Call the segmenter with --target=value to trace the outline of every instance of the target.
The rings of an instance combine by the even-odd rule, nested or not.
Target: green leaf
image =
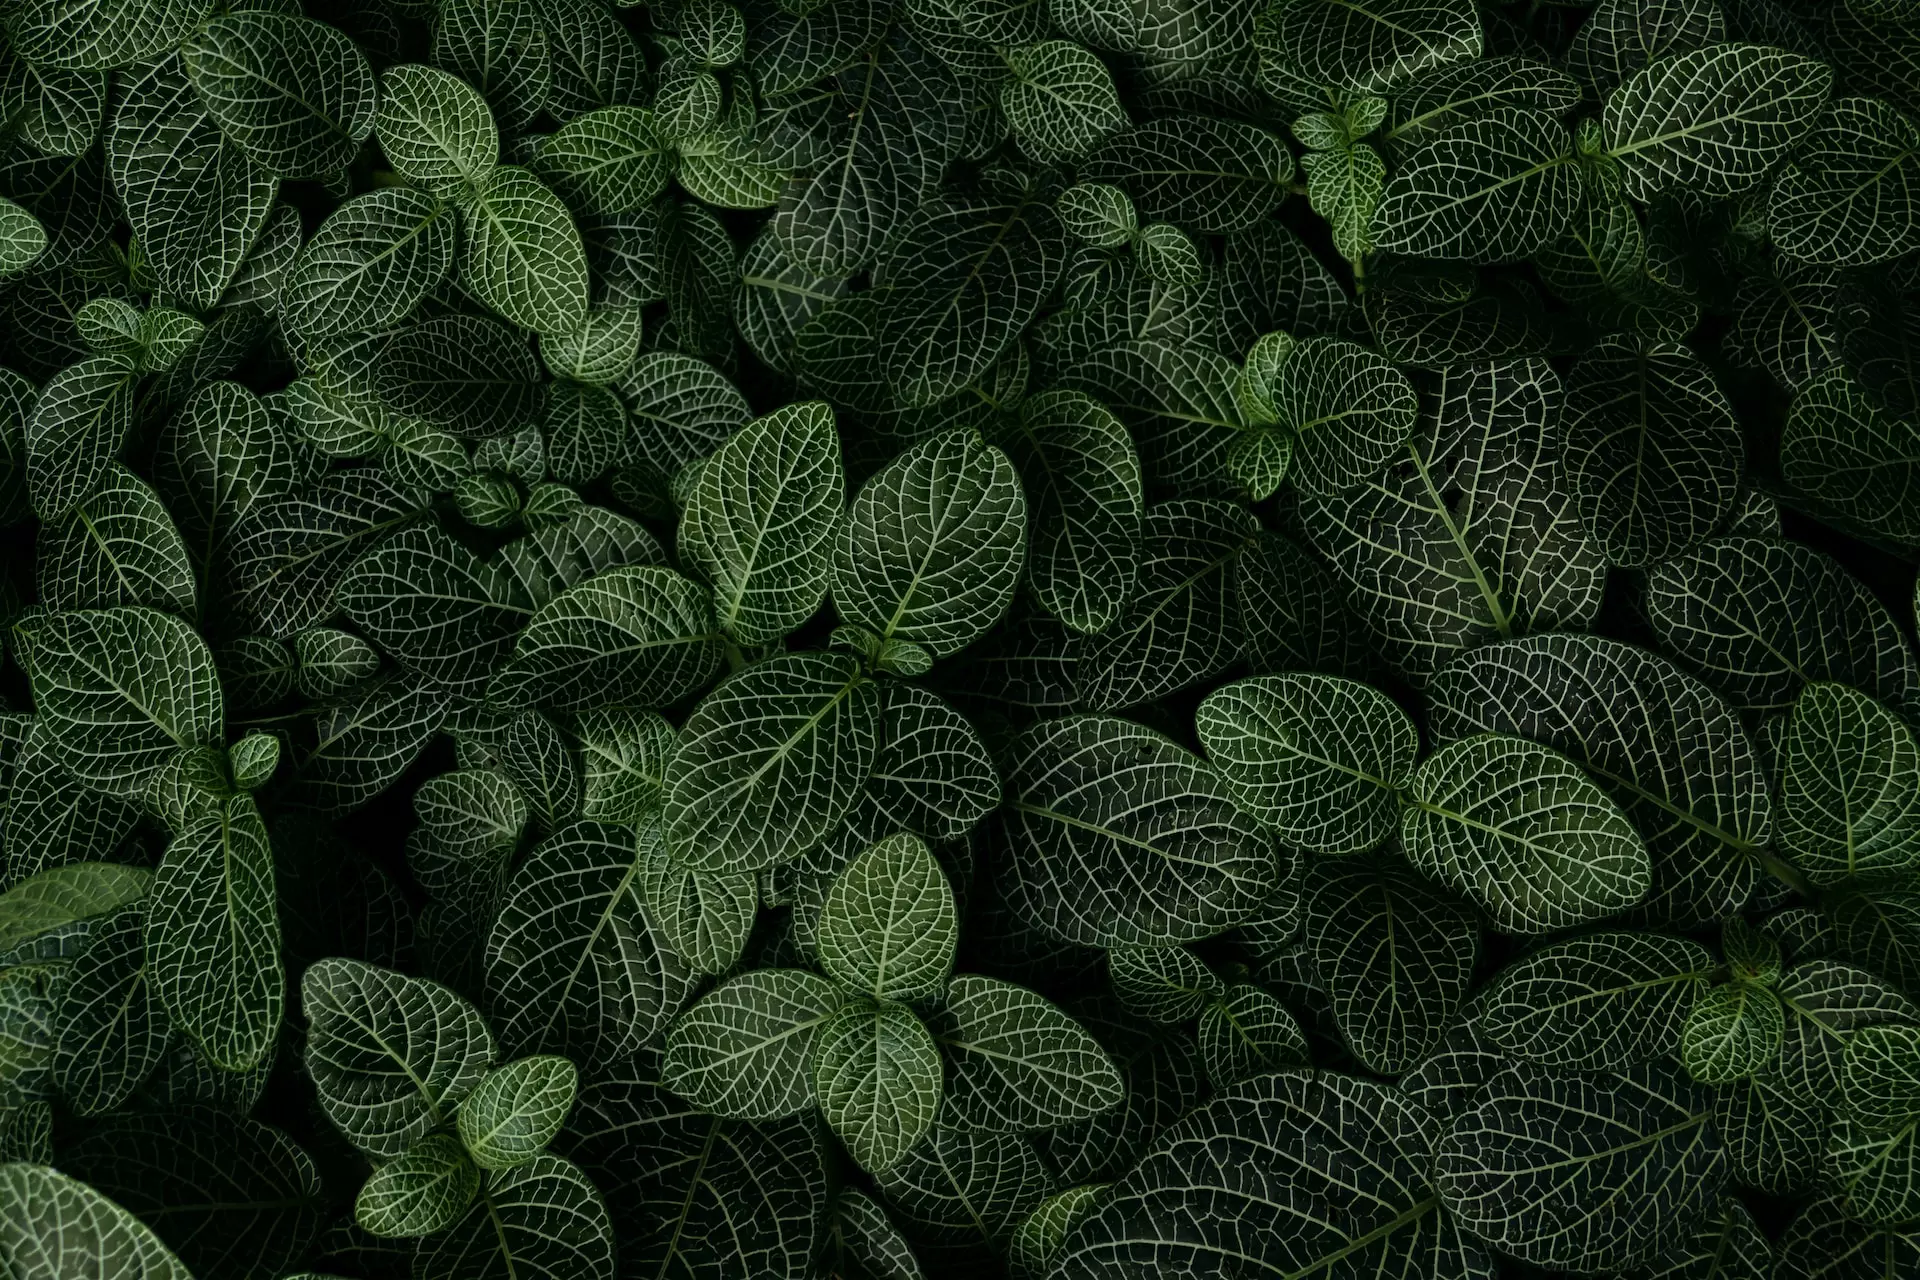
[[[1554,1268],[1593,1271],[1638,1266],[1680,1240],[1716,1201],[1726,1175],[1725,1159],[1712,1125],[1712,1093],[1665,1065],[1653,1064],[1622,1071],[1564,1075],[1533,1065],[1511,1066],[1488,1082],[1474,1107],[1454,1122],[1435,1152],[1435,1178],[1448,1212],[1476,1236],[1526,1262]]]
[[[1351,262],[1361,262],[1373,248],[1373,225],[1377,208],[1387,184],[1386,163],[1374,147],[1356,143],[1325,152],[1312,152],[1302,158],[1311,207],[1329,226],[1336,251]]]
[[[101,483],[131,431],[137,383],[134,365],[122,356],[101,356],[78,361],[55,374],[42,389],[24,428],[28,492],[36,514],[49,521],[65,515]]]
[[[585,247],[565,205],[538,179],[524,169],[502,165],[483,179],[464,208],[461,281],[481,302],[514,324],[543,333],[568,332],[585,317],[588,299]]]
[[[826,592],[832,566],[830,542],[844,503],[845,481],[831,407],[818,401],[786,406],[741,428],[704,464],[678,528],[679,552],[713,584],[718,627],[744,645],[771,643],[795,629],[816,611]]]
[[[259,398],[236,382],[216,381],[202,386],[177,410],[161,433],[153,472],[155,487],[166,497],[190,556],[204,575],[225,567],[228,545],[241,519],[258,506],[292,492],[297,483],[295,449],[283,425],[275,421]]]
[[[578,213],[593,215],[631,214],[648,209],[674,175],[675,155],[672,145],[657,132],[653,111],[634,106],[612,105],[577,116],[543,142],[533,164],[536,172]]]
[[[542,1153],[530,1161],[489,1177],[464,1217],[422,1249],[417,1262],[421,1275],[454,1275],[521,1280],[613,1280],[615,1275],[613,1231],[606,1206],[591,1180],[580,1169],[560,1157]]]
[[[1486,731],[1533,738],[1576,761],[1619,805],[1644,838],[1653,864],[1653,888],[1639,908],[1653,918],[1687,928],[1737,912],[1753,894],[1760,874],[1760,850],[1770,838],[1773,808],[1760,754],[1733,709],[1701,682],[1685,674],[1669,660],[1612,639],[1561,634],[1506,642],[1477,648],[1442,671],[1430,689],[1435,737],[1442,742]]]
[[[146,938],[147,960],[159,995],[174,1025],[191,1038],[202,1055],[224,1070],[250,1070],[273,1046],[280,1027],[285,979],[280,958],[280,929],[275,906],[273,855],[264,824],[252,799],[237,795],[207,824],[179,833],[169,846],[154,880]]]
[[[1780,843],[1815,884],[1832,884],[1856,875],[1902,872],[1920,857],[1920,750],[1907,726],[1869,697],[1844,685],[1812,682],[1798,694],[1780,746]]]
[[[1201,1054],[1215,1088],[1225,1089],[1253,1077],[1301,1064],[1307,1059],[1306,1039],[1296,1019],[1274,995],[1251,983],[1236,983],[1202,1013],[1197,1031]]]
[[[53,1017],[57,1032],[51,1073],[54,1085],[77,1115],[94,1115],[118,1109],[150,1075],[165,1053],[172,1029],[156,995],[143,948],[144,909],[125,909],[98,926],[61,986]]]
[[[1558,237],[1570,222],[1582,193],[1568,131],[1551,114],[1507,108],[1443,131],[1404,158],[1386,185],[1372,219],[1372,240],[1379,248],[1423,257],[1481,262],[1513,261],[1529,256]]]
[[[1116,997],[1132,1013],[1158,1023],[1182,1023],[1196,1016],[1223,989],[1220,981],[1197,955],[1184,947],[1120,947],[1106,951],[1107,972]]]
[[[115,796],[137,797],[175,749],[218,744],[224,715],[215,662],[200,637],[182,621],[148,608],[127,607],[44,615],[17,632],[27,643],[36,708],[54,731],[56,758],[86,785]]]
[[[295,179],[327,176],[348,166],[374,127],[375,87],[372,69],[358,46],[341,31],[318,21],[272,12],[244,11],[221,16],[199,28],[181,49],[187,77],[216,120],[224,138],[276,177]]]
[[[511,132],[523,132],[541,111],[551,87],[552,63],[547,28],[536,0],[440,0],[433,30],[433,61],[478,89],[500,121]]]
[[[704,588],[668,568],[623,565],[567,589],[536,611],[515,640],[511,658],[492,680],[491,697],[503,706],[516,707],[539,703],[574,712],[617,703],[637,707],[669,705],[707,683],[718,668],[722,648],[714,626],[711,596]]]
[[[109,915],[144,898],[151,887],[152,873],[148,868],[101,862],[80,862],[46,869],[13,885],[0,897],[0,953],[11,953],[23,943],[73,924]]]
[[[445,71],[415,63],[390,68],[382,75],[382,87],[374,127],[383,152],[401,175],[444,198],[480,188],[499,160],[499,135],[491,112],[478,90]]]
[[[1001,863],[1000,893],[1019,917],[1053,938],[1089,946],[1161,946],[1205,938],[1257,915],[1282,882],[1282,862],[1267,835],[1233,804],[1227,786],[1207,763],[1161,735],[1116,717],[1079,716],[1040,723],[1017,736],[1006,753],[1006,801],[1001,812],[1010,855]]]
[[[726,980],[689,1009],[675,1024],[667,1038],[661,1070],[665,1084],[707,1112],[738,1120],[771,1121],[797,1114],[814,1103],[811,1063],[823,1029],[845,1002],[847,997],[828,981],[804,970],[768,969],[750,971]]]
[[[1886,1024],[1863,1027],[1846,1037],[1840,1080],[1844,1109],[1848,1117],[1868,1133],[1883,1134],[1901,1128],[1920,1115],[1920,1029],[1908,1025]]]
[[[1103,1113],[1120,1104],[1123,1082],[1106,1050],[1076,1022],[1044,998],[1026,988],[994,978],[965,974],[955,977],[929,1018],[929,1030],[948,1057],[945,1098],[951,1114],[948,1122],[974,1128],[1016,1132],[1053,1128]]]
[[[127,468],[113,463],[91,494],[55,523],[42,527],[37,574],[40,598],[50,609],[65,610],[144,605],[192,616],[196,597],[194,569],[187,549],[158,495]]]
[[[1142,222],[1170,222],[1196,234],[1216,234],[1244,230],[1263,220],[1279,202],[1294,171],[1292,155],[1282,138],[1248,123],[1178,113],[1148,121],[1110,137],[1088,156],[1079,175],[1083,180],[1118,186],[1130,196]]]
[[[878,318],[881,369],[892,391],[908,406],[932,405],[968,387],[1001,358],[1055,288],[1067,247],[1057,215],[1036,194],[1009,203],[985,197],[945,196],[928,201],[908,215],[873,269],[889,285]]]
[[[816,948],[822,969],[844,987],[882,1001],[922,1001],[938,996],[951,972],[959,930],[953,892],[940,865],[919,838],[901,834],[878,842],[854,859],[834,880],[821,907]]]
[[[669,476],[693,461],[708,456],[753,416],[744,397],[719,371],[697,359],[674,352],[647,352],[633,363],[615,388],[626,402],[631,419],[630,440],[641,457]]]
[[[482,1175],[457,1140],[447,1134],[430,1134],[415,1142],[402,1156],[376,1168],[360,1189],[354,1207],[354,1223],[376,1237],[403,1238],[433,1235],[451,1224],[463,1214],[478,1192]]]
[[[1293,0],[1277,9],[1270,35],[1273,56],[1285,59],[1293,72],[1308,83],[1354,95],[1380,93],[1420,71],[1480,56],[1483,43],[1478,16],[1465,0],[1361,0],[1356,4],[1337,0]]]
[[[1645,200],[1660,192],[1680,188],[1709,199],[1724,199],[1752,189],[1809,133],[1825,103],[1834,78],[1828,66],[1800,54],[1754,44],[1723,43],[1661,59],[1640,70],[1606,98],[1602,122],[1609,153],[1620,166],[1630,195]]]
[[[898,1004],[877,1004],[862,1000],[845,1005],[826,1022],[815,1043],[812,1066],[814,1092],[829,1126],[847,1147],[855,1162],[870,1173],[879,1173],[898,1162],[931,1128],[942,1096],[942,1067],[936,1043],[912,1011]]]
[[[1363,684],[1333,676],[1302,672],[1240,680],[1209,695],[1196,710],[1195,725],[1200,742],[1238,804],[1275,831],[1287,845],[1327,855],[1361,852],[1381,844],[1399,824],[1399,791],[1409,780],[1420,743],[1413,723],[1388,696]]]
[[[1802,383],[1789,409],[1780,444],[1780,466],[1783,479],[1840,518],[1892,542],[1908,545],[1920,542],[1920,526],[1906,495],[1920,479],[1920,433],[1910,421],[1879,409],[1850,375],[1836,368]]]
[[[1907,707],[1920,692],[1920,667],[1884,604],[1833,560],[1808,547],[1774,538],[1730,535],[1708,541],[1690,553],[1656,567],[1647,574],[1646,611],[1655,634],[1682,666],[1691,668],[1739,709],[1755,712],[1787,711],[1806,682],[1824,680],[1853,686],[1888,706]]]
[[[1651,885],[1651,868],[1644,842],[1612,800],[1562,755],[1523,739],[1484,734],[1444,746],[1421,764],[1409,783],[1401,836],[1413,864],[1459,889],[1489,913],[1497,927],[1513,933],[1542,933],[1613,914],[1639,901]]]
[[[577,722],[578,747],[582,758],[584,787],[582,817],[632,825],[660,804],[666,762],[675,744],[675,728],[657,713],[608,707],[583,714]]]
[[[1002,616],[1019,581],[1026,536],[1026,505],[1018,476],[1007,456],[970,431],[960,428],[932,438],[899,457],[863,485],[845,514],[834,549],[832,585],[836,608],[846,620],[866,627],[884,639],[908,639],[940,657],[959,651]]]
[[[1684,1027],[1680,1047],[1681,1062],[1696,1081],[1718,1086],[1764,1071],[1778,1053],[1784,1033],[1784,1014],[1778,998],[1764,987],[1746,983],[1730,983],[1712,988],[1696,1003]]]
[[[109,171],[147,264],[163,284],[196,307],[211,308],[240,271],[248,251],[266,223],[278,191],[278,178],[225,138],[216,119],[190,83],[179,56],[171,55],[150,65],[125,88],[104,141]]]
[[[1381,356],[1348,341],[1316,337],[1300,343],[1282,367],[1271,394],[1276,418],[1297,435],[1290,474],[1296,487],[1309,498],[1330,498],[1367,478],[1404,448],[1415,422],[1416,400],[1408,378]]]
[[[338,206],[301,249],[281,290],[281,303],[291,323],[313,339],[350,331],[378,330],[398,323],[447,278],[453,266],[456,235],[451,210],[430,195],[407,188],[391,187],[357,196]]]
[[[691,870],[678,864],[666,853],[655,822],[647,825],[641,835],[647,847],[640,888],[648,907],[651,923],[660,931],[667,946],[701,973],[724,974],[739,961],[755,923],[759,903],[756,879],[748,874],[721,874]]]
[[[32,213],[10,200],[0,197],[0,280],[22,273],[45,252],[48,242],[46,231]]]
[[[667,846],[674,859],[695,870],[734,873],[758,871],[791,859],[813,847],[846,814],[872,770],[882,706],[881,692],[850,654],[798,653],[772,658],[731,676],[699,703],[682,728],[679,746],[668,762],[664,784]]]
[[[1389,1084],[1327,1072],[1292,1070],[1257,1076],[1224,1092],[1158,1136],[1144,1156],[1067,1239],[1054,1259],[1054,1274],[1090,1280],[1117,1280],[1146,1266],[1156,1273],[1205,1273],[1230,1258],[1277,1275],[1340,1274],[1342,1268],[1451,1278],[1488,1275],[1494,1259],[1442,1209],[1432,1173],[1436,1127],[1430,1114]]]
[[[1111,412],[1090,397],[1074,391],[1051,391],[1027,398],[993,437],[1014,463],[1030,503],[1026,580],[1041,605],[1076,631],[1096,635],[1114,623],[1132,593],[1144,508],[1140,459],[1125,428]]]
[[[1743,457],[1741,434],[1730,405],[1707,366],[1683,345],[1663,343],[1642,347],[1625,338],[1606,338],[1577,363],[1569,376],[1566,466],[1575,509],[1587,534],[1613,563],[1634,568],[1667,560],[1696,545],[1722,524],[1736,497]]]
[[[1879,262],[1899,257],[1920,246],[1920,130],[1897,110],[1873,98],[1842,98],[1832,103],[1811,136],[1795,153],[1776,180],[1768,204],[1768,232],[1781,250],[1804,262],[1841,266]]]
[[[1466,905],[1389,862],[1377,868],[1324,862],[1310,870],[1304,897],[1307,945],[1330,1001],[1333,1019],[1349,1049],[1365,1068],[1384,1074],[1398,1074],[1415,1066],[1434,1049],[1465,999],[1479,955],[1479,921]]]
[[[1476,1022],[1480,1032],[1496,1049],[1519,1060],[1568,1071],[1617,1070],[1673,1055],[1680,1045],[1683,1028],[1714,974],[1714,961],[1705,948],[1685,939],[1656,934],[1606,931],[1547,945],[1506,967],[1497,978]]]
[[[1895,1268],[1909,1267],[1920,1258],[1920,1234],[1910,1226],[1874,1227],[1852,1219],[1840,1197],[1829,1195],[1813,1202],[1789,1225],[1780,1245],[1780,1256],[1775,1274],[1782,1280],[1824,1280],[1827,1276],[1839,1280],[1874,1280],[1878,1261]]]
[[[485,1075],[495,1053],[493,1038],[478,1012],[460,996],[440,984],[346,958],[328,958],[311,965],[302,976],[302,1008],[309,1021],[305,1061],[327,1118],[356,1146],[378,1160],[401,1156],[422,1134],[452,1124],[456,1108]]]
[[[1898,1226],[1913,1221],[1920,1212],[1920,1150],[1915,1147],[1920,1128],[1911,1122],[1889,1134],[1868,1134],[1843,1118],[1835,1127],[1827,1145],[1825,1174],[1841,1197],[1844,1212],[1853,1218],[1878,1227]]]
[[[538,1156],[559,1132],[578,1092],[578,1072],[573,1063],[564,1058],[549,1056],[525,1057],[489,1072],[460,1105],[457,1117],[459,1137],[467,1152],[482,1169],[497,1171],[523,1165]]]
[[[1128,121],[1107,66],[1084,48],[1067,40],[1049,40],[1006,50],[1003,55],[1013,77],[1000,86],[1000,104],[1024,153],[1043,163],[1062,163],[1078,159],[1106,136],[1126,127]]]
[[[9,1206],[9,1212],[0,1216],[0,1253],[7,1257],[10,1269],[23,1280],[52,1280],[72,1274],[74,1266],[88,1266],[99,1280],[191,1280],[191,1273],[140,1220],[84,1182],[35,1164],[9,1163],[0,1166],[0,1202]]]
[[[425,679],[468,696],[478,693],[508,650],[527,613],[512,601],[502,573],[434,526],[421,525],[399,531],[361,559],[338,584],[336,600],[349,618],[381,648]]]

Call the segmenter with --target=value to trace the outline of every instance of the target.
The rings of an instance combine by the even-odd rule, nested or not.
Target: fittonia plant
[[[1212,1280],[1486,1280],[1556,1272],[1631,1280],[1887,1280],[1920,1275],[1920,683],[1912,623],[1920,545],[1920,0],[741,0],[0,0],[0,616],[0,1276],[7,1280]]]

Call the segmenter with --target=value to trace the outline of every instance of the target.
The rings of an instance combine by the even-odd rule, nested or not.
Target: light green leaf
[[[48,869],[19,882],[0,895],[0,953],[10,952],[35,938],[73,924],[105,916],[146,897],[154,876],[148,868],[101,862],[80,862]]]
[[[378,330],[398,323],[446,279],[453,266],[456,236],[452,211],[428,193],[393,186],[354,197],[337,207],[300,250],[281,292],[281,304],[290,323],[313,339],[350,331]]]
[[[954,1124],[1006,1133],[1048,1129],[1087,1119],[1119,1105],[1123,1094],[1122,1080],[1110,1056],[1084,1028],[1044,998],[1026,988],[994,978],[965,974],[955,977],[929,1018],[930,1033],[946,1053],[949,1067],[944,1091]]]
[[[46,231],[32,213],[10,200],[0,197],[0,279],[20,274],[44,253],[48,243]]]
[[[847,999],[833,983],[801,969],[751,970],[724,981],[680,1017],[667,1037],[661,1069],[665,1084],[704,1110],[728,1118],[765,1122],[797,1114],[814,1103],[811,1061],[822,1030]]]
[[[1729,983],[1709,989],[1694,1006],[1682,1031],[1679,1059],[1696,1081],[1721,1086],[1763,1071],[1779,1053],[1784,1031],[1784,1014],[1778,998],[1770,990],[1752,983]]]
[[[912,1011],[901,1005],[858,1001],[842,1007],[823,1027],[815,1044],[812,1067],[814,1091],[827,1122],[862,1169],[878,1174],[898,1162],[932,1127],[942,1096],[942,1068],[939,1052],[931,1036]]]
[[[459,1106],[457,1118],[460,1141],[481,1169],[496,1171],[523,1165],[538,1156],[559,1132],[574,1102],[579,1083],[578,1071],[568,1058],[532,1055],[491,1070]]]
[[[786,406],[741,428],[704,464],[682,514],[678,532],[680,553],[713,584],[718,627],[746,646],[770,643],[791,632],[815,612],[826,593],[832,564],[829,543],[844,505],[845,481],[832,408],[818,401]]]
[[[192,1280],[191,1274],[141,1220],[83,1182],[37,1164],[13,1163],[0,1165],[0,1201],[9,1211],[0,1215],[0,1255],[7,1259],[10,1272],[20,1280],[66,1280],[79,1267],[87,1267],[86,1275],[103,1280]]]
[[[461,281],[480,301],[511,322],[537,332],[569,332],[585,317],[588,301],[587,263],[583,244],[566,206],[538,179],[524,169],[502,165],[484,179],[463,209],[465,234],[461,260]]]
[[[223,730],[222,698],[213,657],[199,636],[185,622],[149,608],[130,607],[45,615],[15,629],[27,645],[36,708],[55,733],[56,758],[88,787],[127,798],[144,794],[148,782],[175,749],[219,744]]]
[[[648,209],[674,175],[675,151],[655,128],[653,111],[638,106],[612,105],[577,116],[543,142],[532,167],[577,214],[610,215],[636,213]]]
[[[479,1013],[460,996],[440,984],[345,958],[328,958],[309,966],[302,978],[302,1009],[309,1021],[305,1063],[328,1119],[355,1145],[378,1160],[401,1156],[420,1135],[451,1124],[457,1107],[485,1075],[495,1053],[493,1038]]]
[[[182,59],[188,78],[219,124],[223,137],[275,176],[292,179],[323,177],[347,167],[374,128],[375,86],[372,69],[358,46],[338,29],[304,17],[264,11],[240,11],[221,16],[199,28],[183,46]]]
[[[959,932],[953,892],[940,865],[922,841],[911,835],[896,835],[880,841],[855,858],[832,883],[820,911],[816,949],[822,969],[845,987],[883,1001],[914,1002],[937,997],[950,975]]]
[[[1840,684],[1815,682],[1801,690],[1777,750],[1780,770],[1780,844],[1814,884],[1833,884],[1853,876],[1902,873],[1920,858],[1920,750],[1906,725],[1866,695]]]
[[[481,1174],[457,1140],[447,1134],[430,1134],[415,1142],[402,1156],[376,1168],[357,1194],[354,1210],[355,1224],[373,1236],[389,1238],[423,1237],[439,1232],[461,1216],[480,1189]]]
[[[714,625],[712,599],[705,588],[670,569],[649,565],[616,567],[565,590],[535,612],[515,641],[512,656],[493,678],[490,697],[503,706],[518,707],[539,703],[570,712],[618,704],[640,707],[669,705],[709,682],[719,666],[722,646]]]
[[[1065,163],[1079,158],[1106,136],[1126,127],[1128,120],[1106,65],[1084,48],[1067,40],[1049,40],[1005,50],[1003,56],[1013,76],[1000,86],[1000,104],[1024,153],[1043,163]]]
[[[1484,262],[1512,261],[1529,256],[1558,237],[1567,226],[1582,195],[1581,178],[1573,161],[1572,141],[1565,127],[1547,113],[1507,108],[1445,130],[1405,157],[1387,184],[1372,218],[1372,241],[1382,249],[1423,257]]]
[[[1414,724],[1388,696],[1368,686],[1338,677],[1305,672],[1266,676],[1236,682],[1210,694],[1197,709],[1195,723],[1200,742],[1238,804],[1273,829],[1288,845],[1329,855],[1359,852],[1381,844],[1399,824],[1399,792],[1411,775],[1419,744]]]
[[[1752,189],[1808,135],[1827,99],[1834,77],[1828,66],[1800,54],[1748,43],[1723,43],[1657,60],[1635,74],[1606,98],[1602,118],[1606,143],[1624,175],[1629,194],[1641,200],[1677,187],[1709,199],[1725,199]]]
[[[285,979],[280,958],[280,927],[276,910],[272,848],[257,808],[248,796],[236,796],[207,824],[179,833],[168,847],[153,884],[146,940],[147,960],[158,993],[174,1024],[190,1037],[204,1057],[224,1070],[243,1071],[256,1065],[273,1046],[280,1027]]]
[[[491,112],[481,94],[465,82],[437,68],[408,63],[385,71],[374,127],[382,150],[399,173],[435,194],[448,198],[480,188],[499,160],[499,135]]]
[[[1498,928],[1515,933],[1542,933],[1614,914],[1642,899],[1651,884],[1651,868],[1644,842],[1612,800],[1562,755],[1525,740],[1485,734],[1445,746],[1423,762],[1410,781],[1401,833],[1407,855],[1416,866],[1456,887],[1488,912]]]

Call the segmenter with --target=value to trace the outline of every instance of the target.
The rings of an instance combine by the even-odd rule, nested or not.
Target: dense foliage
[[[7,529],[0,725],[0,1269],[5,1280],[654,1280],[1603,1277],[1877,1280],[1920,1276],[1920,675],[1912,626],[1920,542],[1920,0],[648,0],[1,0],[0,521]]]

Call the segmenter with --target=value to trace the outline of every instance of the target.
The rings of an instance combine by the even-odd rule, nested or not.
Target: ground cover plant
[[[645,1280],[1600,1277],[1866,1280],[1920,1274],[1920,30],[1920,0],[902,0],[312,0],[0,0],[0,614],[0,1274],[11,1280]]]

